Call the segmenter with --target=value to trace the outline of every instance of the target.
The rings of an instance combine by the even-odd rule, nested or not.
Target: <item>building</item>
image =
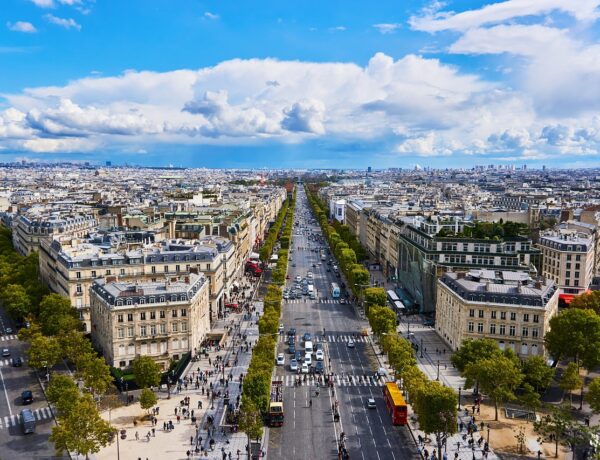
[[[560,290],[560,300],[566,304],[570,303],[573,297],[584,293],[592,282],[595,265],[595,246],[594,235],[582,232],[575,229],[560,228],[541,235],[539,243],[542,253],[542,275],[555,281]]]
[[[496,340],[501,349],[509,348],[522,358],[532,355],[544,355],[544,335],[549,329],[550,319],[557,314],[559,293],[558,288],[552,279],[543,278],[531,279],[526,272],[482,270],[469,270],[471,271],[447,272],[438,280],[435,329],[452,350],[456,350],[467,339],[487,338]]]
[[[134,359],[139,356],[150,356],[160,365],[163,371],[167,370],[171,361],[180,359],[184,354],[198,349],[210,329],[208,279],[202,275],[192,273],[183,277],[177,277],[165,282],[118,282],[114,276],[94,281],[91,288],[91,334],[93,343],[103,355],[107,364],[122,369],[129,367]]]

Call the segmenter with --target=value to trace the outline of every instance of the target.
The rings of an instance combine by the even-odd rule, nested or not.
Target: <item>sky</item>
[[[283,1],[109,0],[2,0],[0,6],[0,160],[63,161],[164,166],[269,168],[278,167],[304,168],[467,167],[483,164],[508,164],[559,167],[600,166],[600,26],[600,0],[406,1]]]

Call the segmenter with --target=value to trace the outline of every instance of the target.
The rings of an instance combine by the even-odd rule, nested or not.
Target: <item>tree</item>
[[[81,322],[78,318],[76,309],[72,307],[69,299],[57,294],[51,294],[44,297],[40,304],[40,310],[38,319],[42,330],[45,335],[58,335],[63,332],[65,333],[72,330],[81,330]]]
[[[595,313],[600,314],[600,291],[591,291],[587,293],[584,293],[573,298],[569,306],[570,308],[587,309],[593,310]]]
[[[239,430],[247,434],[248,440],[248,451],[250,448],[250,439],[261,439],[263,431],[263,426],[259,410],[249,397],[242,396],[242,402],[240,407],[239,422]],[[250,457],[250,452],[248,452],[248,453]]]
[[[466,339],[456,352],[451,357],[451,362],[461,373],[466,378],[465,387],[470,388],[474,386],[478,390],[479,385],[477,381],[472,382],[465,374],[466,365],[472,364],[484,359],[502,356],[502,351],[495,340],[489,339]]]
[[[77,401],[80,395],[79,389],[71,377],[63,374],[53,373],[47,388],[46,394],[48,401],[54,405],[60,414],[71,411],[74,405]]]
[[[110,372],[109,366],[105,363],[103,358],[97,357],[91,354],[87,354],[87,359],[80,359],[80,361],[77,376],[83,380],[84,385],[94,396],[103,395],[109,389],[113,382],[113,378]]]
[[[94,402],[90,395],[81,395],[74,403],[72,409],[58,416],[58,424],[53,427],[49,440],[54,443],[58,454],[61,455],[64,451],[75,452],[88,458],[90,453],[97,453],[100,449],[108,444],[114,432],[110,424],[101,418]]]
[[[585,398],[589,404],[593,412],[600,413],[600,378],[593,379],[588,388],[588,391]]]
[[[539,393],[535,390],[533,386],[528,383],[524,383],[522,389],[523,390],[521,394],[518,398],[518,402],[529,410],[535,414],[536,410],[541,407],[540,397]],[[529,419],[526,420],[529,421]]]
[[[151,408],[157,404],[157,398],[154,392],[147,388],[143,388],[140,394],[140,404],[141,408],[147,411]]]
[[[390,309],[384,306],[372,306],[368,311],[368,320],[374,334],[378,335],[394,332],[396,328],[396,314]]]
[[[564,311],[550,320],[550,329],[545,336],[546,348],[555,359],[567,359],[580,362],[587,369],[591,369],[600,365],[600,318],[593,310],[569,309]]]
[[[27,351],[28,361],[30,366],[38,369],[43,368],[50,368],[60,361],[62,351],[59,343],[57,339],[53,337],[48,337],[38,334],[31,338],[30,348]]]
[[[468,382],[478,382],[483,392],[489,396],[493,400],[495,409],[495,420],[498,421],[498,407],[499,403],[515,398],[514,393],[515,388],[519,385],[523,377],[518,366],[514,360],[502,355],[495,357],[479,360],[466,366],[464,373],[467,378],[466,388],[469,388]]]
[[[539,355],[532,355],[522,362],[522,371],[524,375],[524,382],[528,383],[534,387],[537,392],[543,389],[547,388],[550,384],[555,374],[555,369],[547,365],[544,357]]]
[[[12,318],[21,319],[31,313],[31,305],[30,298],[23,286],[15,284],[9,284],[2,292],[1,299],[4,306],[6,307],[7,311]]]
[[[403,388],[408,394],[411,404],[416,404],[418,398],[422,390],[429,381],[423,372],[416,365],[407,368],[403,375]]]
[[[65,358],[75,365],[77,369],[91,356],[95,355],[91,342],[84,336],[82,332],[75,330],[69,330],[71,331],[63,332],[57,337],[61,346],[62,351]]]
[[[561,406],[550,406],[550,413],[544,416],[538,421],[534,422],[534,430],[539,434],[545,437],[550,437],[551,434],[555,442],[555,457],[558,457],[558,445],[567,443],[569,439],[569,432],[573,426],[573,420],[570,413],[570,407],[565,405]]]
[[[433,434],[436,438],[438,449],[438,459],[441,460],[442,456],[442,439],[456,432],[457,426],[457,396],[451,388],[446,387],[435,381],[428,381],[419,392],[415,408],[418,418],[420,429],[429,434]]]
[[[579,373],[579,368],[577,364],[571,361],[564,370],[559,383],[560,388],[564,391],[569,392],[570,400],[572,405],[572,392],[583,387],[583,380]]]
[[[137,385],[142,388],[148,388],[152,386],[158,386],[160,382],[160,367],[150,356],[137,356],[132,363],[132,369]]]
[[[384,288],[376,287],[369,287],[364,290],[364,295],[365,305],[368,311],[371,306],[376,305],[383,306],[387,304],[387,296]]]

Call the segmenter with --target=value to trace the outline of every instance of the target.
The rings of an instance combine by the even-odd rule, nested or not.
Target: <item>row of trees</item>
[[[289,200],[285,200],[276,218],[267,235],[259,252],[260,259],[264,263],[268,262],[273,252],[273,249],[278,238],[279,232],[281,228],[288,210],[289,206]]]
[[[263,422],[261,414],[267,411],[270,398],[271,377],[274,366],[276,343],[281,313],[282,297],[281,288],[276,284],[284,284],[287,271],[288,252],[293,226],[296,195],[295,189],[292,198],[280,212],[279,216],[285,216],[285,227],[281,233],[280,243],[282,249],[278,252],[279,257],[277,267],[272,273],[273,284],[269,285],[263,300],[264,304],[263,316],[258,320],[259,338],[253,349],[252,356],[244,381],[240,406],[239,429],[247,435],[249,439],[257,439],[262,436],[263,428]],[[279,226],[273,235],[278,235],[283,221],[282,217]],[[270,257],[275,240],[274,240],[266,257]],[[264,245],[261,249],[261,260],[263,257]]]
[[[367,269],[357,261],[366,258],[366,253],[354,236],[350,234],[347,226],[338,226],[343,233],[339,234],[335,226],[329,224],[326,207],[307,186],[306,188],[307,197],[330,247],[335,255],[341,269],[350,284],[350,287],[355,296],[363,298],[364,288],[369,286],[370,282],[370,275]],[[358,258],[355,249],[359,250],[361,258]]]
[[[396,314],[386,306],[386,296],[384,288],[369,288],[365,293],[365,303],[368,307],[367,312],[367,317],[372,330],[379,340],[383,350],[388,357],[389,362],[394,371],[396,379],[401,379],[403,388],[418,418],[420,429],[436,438],[437,445],[441,446],[444,438],[457,431],[457,395],[452,389],[443,385],[439,382],[430,380],[418,367],[413,348],[409,341],[400,336],[396,331]],[[442,449],[438,449],[438,458],[442,459]]]

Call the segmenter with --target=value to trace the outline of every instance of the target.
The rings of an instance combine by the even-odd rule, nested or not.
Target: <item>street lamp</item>
[[[420,343],[421,344],[420,351],[420,357],[423,358],[423,339],[421,336]]]
[[[459,385],[458,392],[458,410],[462,409],[461,408],[461,391],[462,389]]]
[[[439,381],[439,376],[440,366],[440,362],[441,361],[437,360],[437,372],[436,381]]]
[[[487,442],[489,446],[490,436],[490,427],[488,423],[487,430]]]
[[[129,405],[129,401],[128,386],[128,382],[125,382],[125,387],[126,395],[127,405]]]

